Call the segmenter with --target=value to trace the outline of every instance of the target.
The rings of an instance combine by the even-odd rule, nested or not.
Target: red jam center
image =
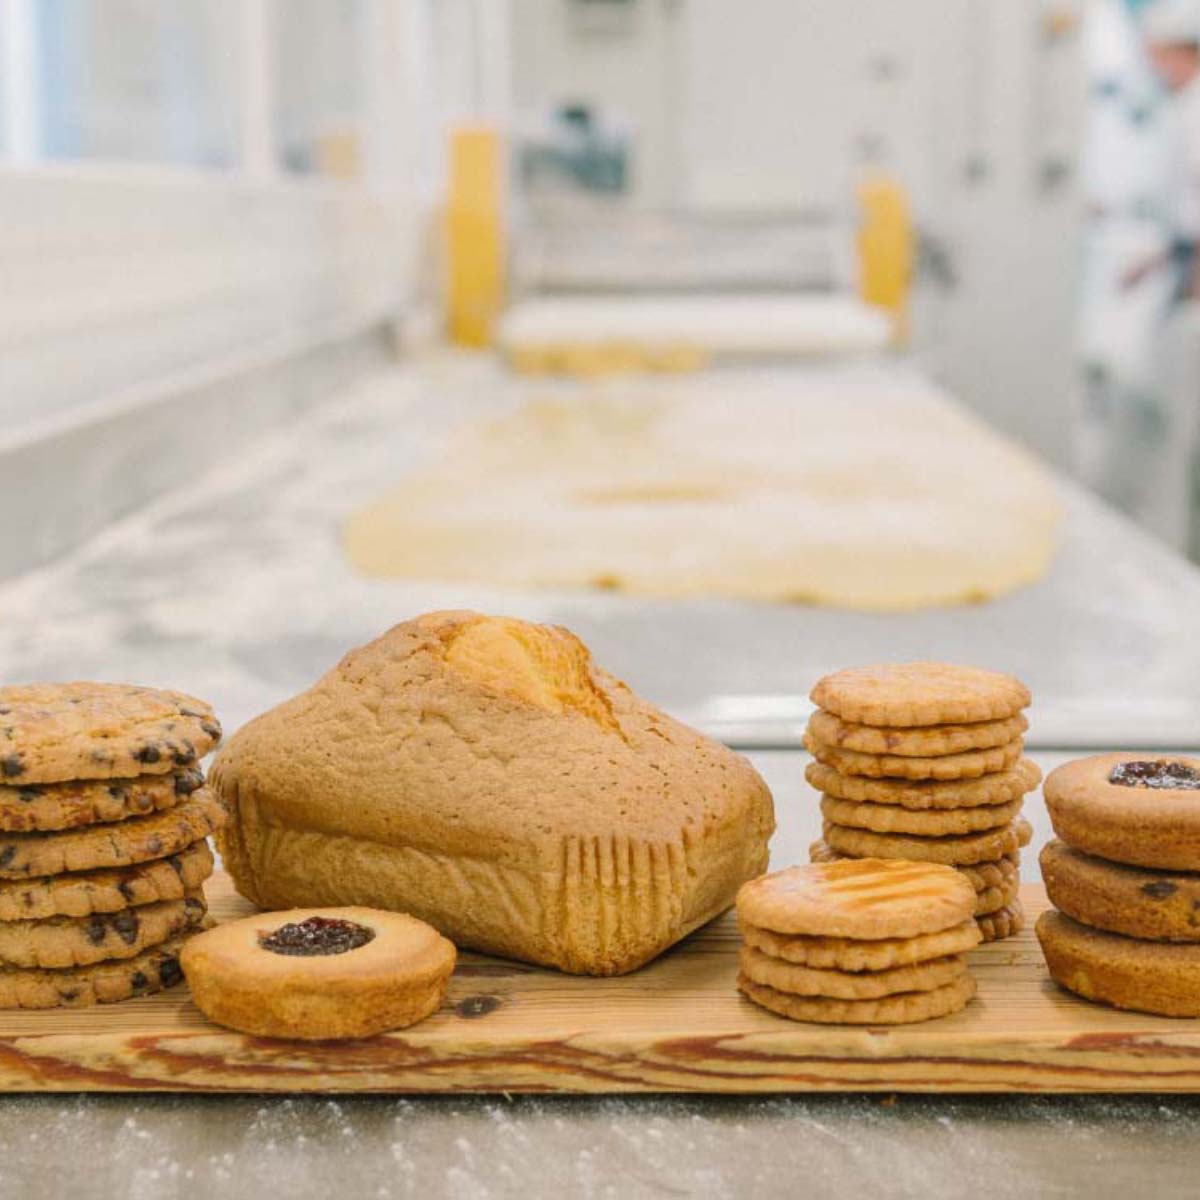
[[[356,923],[339,919],[314,916],[298,922],[284,924],[269,935],[259,934],[260,947],[270,952],[290,956],[323,956],[341,954],[361,947],[374,939],[375,931]]]
[[[1164,759],[1149,761],[1131,761],[1123,762],[1114,767],[1108,777],[1110,783],[1127,787],[1173,790],[1200,790],[1200,771],[1183,763]]]

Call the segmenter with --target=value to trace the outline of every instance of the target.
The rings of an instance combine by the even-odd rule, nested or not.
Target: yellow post
[[[451,340],[463,346],[484,347],[491,344],[503,297],[504,255],[502,219],[502,167],[499,135],[485,126],[460,127],[451,134],[450,167],[446,221],[448,256],[447,302],[447,327]]]
[[[885,175],[875,175],[862,180],[858,189],[861,222],[858,235],[861,298],[866,302],[885,309],[893,314],[897,341],[904,341],[908,332],[908,309],[915,257],[915,233],[906,191],[900,183]]]

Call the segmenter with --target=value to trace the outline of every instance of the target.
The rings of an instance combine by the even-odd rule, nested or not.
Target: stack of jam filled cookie
[[[964,1008],[976,991],[963,954],[982,940],[973,916],[975,893],[961,874],[937,864],[868,859],[796,866],[743,884],[737,899],[737,913],[744,944],[740,950],[738,987],[751,1001],[793,1020],[842,1024],[900,1024],[939,1018]]]
[[[816,761],[806,768],[808,782],[821,793],[824,837],[810,848],[813,861],[874,857],[938,863],[953,867],[973,885],[976,917],[985,942],[1017,934],[1025,920],[1019,897],[1019,852],[1032,833],[1020,814],[1024,796],[1040,782],[1040,770],[1022,754],[1029,690],[1015,677],[990,671],[938,663],[911,663],[844,670],[820,679],[810,695],[819,708],[809,720],[804,743]]]
[[[1051,975],[1061,986],[1088,999],[1124,1008],[1172,1016],[1200,1016],[1200,759],[1132,753],[1110,753],[1066,763],[1048,776],[1043,794],[1058,839],[1044,846],[1040,859],[1048,897],[1059,911],[1046,911],[1035,928]]]
[[[197,763],[220,739],[221,730],[209,705],[179,693],[115,684],[73,683],[0,687],[0,1008],[50,1008],[116,1001],[168,987],[182,979],[178,958],[184,939],[207,923],[202,885],[214,868],[207,837],[225,821],[224,805],[207,789]]]

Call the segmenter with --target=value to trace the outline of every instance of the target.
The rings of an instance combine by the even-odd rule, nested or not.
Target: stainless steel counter
[[[268,447],[198,446],[215,471],[117,525],[71,557],[0,587],[0,656],[7,679],[99,677],[177,686],[213,700],[229,729],[313,680],[348,648],[413,612],[443,606],[473,606],[568,623],[591,643],[599,660],[663,703],[719,726],[759,705],[749,740],[792,739],[804,709],[800,699],[820,672],[849,662],[928,655],[1008,665],[1034,686],[1034,757],[1048,769],[1066,746],[1123,741],[1200,745],[1200,575],[1085,498],[1072,494],[1064,553],[1046,582],[994,605],[898,618],[722,604],[657,605],[610,596],[528,595],[354,578],[336,548],[339,522],[346,509],[386,488],[456,420],[480,410],[477,368],[395,371],[297,424]],[[766,1099],[355,1099],[12,1097],[0,1099],[0,1197],[225,1197],[532,1197],[935,1195],[1042,1196],[1195,1193],[1200,1102],[1177,1099],[814,1097]],[[754,753],[778,800],[775,863],[801,860],[819,824],[798,751]],[[1046,818],[1037,801],[1030,808],[1041,840]],[[717,694],[772,699],[713,703]]]

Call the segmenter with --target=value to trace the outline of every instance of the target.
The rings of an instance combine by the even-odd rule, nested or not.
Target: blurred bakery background
[[[1200,3],[1195,0],[750,0],[733,10],[716,0],[0,0],[0,658],[6,678],[125,678],[186,688],[215,702],[229,728],[306,685],[346,649],[419,610],[468,606],[568,624],[641,692],[740,747],[796,747],[816,677],[851,663],[931,657],[1014,670],[1034,689],[1031,744],[1052,747],[1200,744],[1200,473]]]

